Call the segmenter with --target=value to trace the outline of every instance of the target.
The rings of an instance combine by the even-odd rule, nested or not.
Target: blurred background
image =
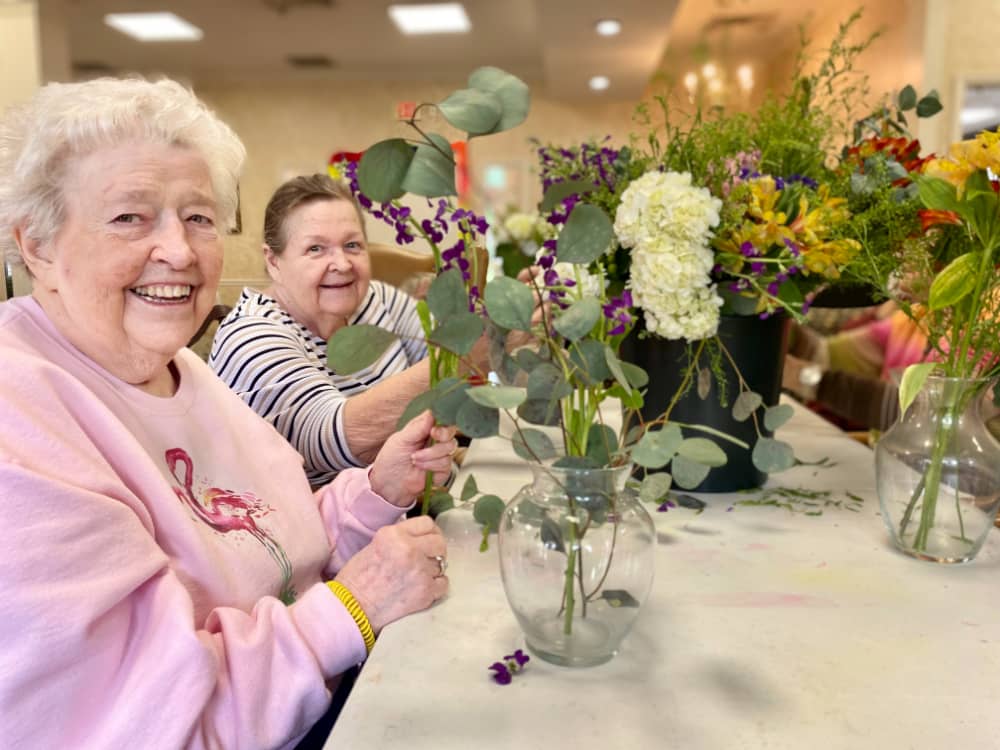
[[[229,238],[220,300],[264,279],[260,248],[263,208],[274,187],[292,175],[324,171],[334,153],[360,151],[379,139],[405,133],[401,121],[416,103],[438,101],[463,83],[474,68],[493,64],[527,81],[534,97],[527,122],[512,131],[469,143],[467,155],[469,189],[462,199],[480,214],[532,208],[540,197],[533,142],[568,144],[607,137],[619,147],[645,131],[634,119],[639,104],[664,95],[679,111],[697,104],[752,109],[768,89],[782,91],[791,77],[803,33],[816,57],[856,6],[833,0],[521,0],[446,2],[445,31],[404,30],[400,18],[413,15],[416,4],[363,0],[0,0],[0,108],[24,99],[43,83],[133,73],[170,76],[188,84],[240,134],[250,155],[241,187],[241,226]],[[936,87],[946,110],[940,116],[920,123],[918,134],[927,149],[942,149],[949,141],[1000,122],[1000,60],[994,50],[1000,23],[1000,0],[867,0],[857,35],[883,30],[881,37],[861,58],[859,66],[870,78],[873,99],[912,83],[922,92]],[[154,30],[135,26],[132,14],[168,14]],[[371,221],[372,240],[391,241],[391,231]],[[447,133],[444,122],[428,113],[427,127]]]

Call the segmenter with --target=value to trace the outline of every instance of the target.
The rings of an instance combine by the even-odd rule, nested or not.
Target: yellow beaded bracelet
[[[362,608],[352,593],[344,586],[338,582],[331,580],[326,583],[333,593],[344,605],[356,623],[361,633],[368,653],[370,653],[375,643],[375,635],[369,620]]]

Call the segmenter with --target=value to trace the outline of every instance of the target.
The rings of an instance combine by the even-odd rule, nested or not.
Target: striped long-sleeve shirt
[[[343,415],[346,399],[413,365],[428,355],[414,300],[394,287],[372,280],[365,299],[348,324],[373,324],[397,333],[400,338],[370,367],[349,375],[339,375],[326,366],[327,343],[293,319],[274,299],[253,289],[245,289],[235,307],[217,329],[208,365],[255,411],[274,426],[304,458],[306,472],[313,487],[331,480],[341,469],[365,465],[351,453],[346,440]]]

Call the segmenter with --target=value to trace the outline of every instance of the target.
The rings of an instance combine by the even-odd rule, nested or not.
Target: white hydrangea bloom
[[[623,194],[615,218],[614,229],[620,243],[626,247],[635,247],[643,242],[665,237],[683,242],[706,243],[711,237],[711,229],[719,223],[722,201],[712,196],[706,188],[692,186],[690,173],[664,172],[655,171],[646,173],[632,182]]]
[[[635,304],[644,310],[647,330],[668,339],[699,340],[716,334],[719,321],[719,309],[723,303],[696,253],[691,252],[691,246],[679,245],[680,257],[662,252],[647,252],[640,250],[633,253],[630,286]]]
[[[606,285],[602,277],[589,273],[584,266],[561,262],[556,262],[553,268],[562,279],[571,279],[577,281],[577,285],[569,290],[569,295],[574,298],[579,299],[586,297],[601,297]]]

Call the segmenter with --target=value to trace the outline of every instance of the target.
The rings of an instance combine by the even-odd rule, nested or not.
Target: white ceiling
[[[96,73],[159,73],[187,79],[195,84],[263,80],[409,80],[458,81],[479,65],[495,65],[520,76],[552,96],[570,98],[599,96],[636,101],[661,59],[678,0],[463,0],[472,25],[472,34],[405,37],[398,32],[386,15],[387,0],[110,0],[68,0],[67,5],[70,55],[78,77],[94,75],[87,66],[107,66]],[[103,15],[110,12],[170,10],[204,30],[204,39],[193,43],[139,43],[103,24]],[[333,60],[333,68],[300,70],[287,63],[288,55],[327,56]],[[593,23],[610,15],[623,23],[623,33],[611,39],[597,36]],[[612,83],[610,90],[596,95],[586,88],[590,76],[607,75]],[[727,0],[700,0],[701,4],[711,6]]]

